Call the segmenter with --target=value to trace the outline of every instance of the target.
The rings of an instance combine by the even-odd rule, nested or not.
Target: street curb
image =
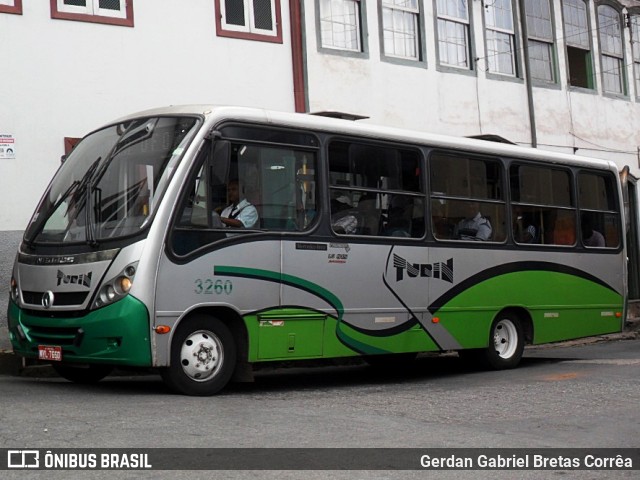
[[[0,350],[0,375],[4,375],[45,378],[56,377],[56,373],[50,365],[36,363],[32,360],[25,360],[15,355],[12,351]],[[596,343],[625,340],[632,340],[640,338],[640,317],[627,320],[623,331],[618,333],[597,336],[555,343],[539,345],[527,346],[527,349],[546,349],[584,345],[588,345]]]

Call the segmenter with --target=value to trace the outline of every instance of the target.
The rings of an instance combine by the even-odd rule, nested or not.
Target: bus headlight
[[[122,276],[118,278],[117,285],[119,287],[119,291],[124,294],[128,293],[131,288],[132,284],[132,279],[126,276]]]
[[[129,292],[133,284],[133,281],[137,268],[138,261],[125,267],[114,279],[104,282],[99,291],[93,305],[93,308],[100,308],[115,302],[126,296]]]
[[[10,289],[10,296],[12,301],[17,303],[19,295],[19,287],[17,282],[13,276],[12,276],[11,280]]]

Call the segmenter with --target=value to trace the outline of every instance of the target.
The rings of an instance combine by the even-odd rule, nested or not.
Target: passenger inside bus
[[[357,198],[356,204],[353,208],[352,202],[347,194],[342,194],[331,200],[332,218],[332,227],[335,232],[339,234],[374,235],[379,235],[381,214],[377,206],[377,200],[375,194],[365,192],[361,194],[350,192],[353,198]]]
[[[525,212],[521,207],[517,206],[514,208],[513,217],[514,223],[513,228],[514,238],[517,243],[525,243],[534,244],[540,242],[538,233],[538,229],[535,224],[533,212]]]
[[[457,225],[454,232],[454,238],[465,240],[484,241],[491,240],[492,234],[492,227],[489,219],[483,216],[479,209],[479,206],[477,202],[465,202],[466,206],[467,217],[461,220]]]
[[[590,247],[605,247],[606,245],[605,238],[603,234],[593,228],[593,222],[589,215],[583,214],[581,218],[582,237],[584,245]]]

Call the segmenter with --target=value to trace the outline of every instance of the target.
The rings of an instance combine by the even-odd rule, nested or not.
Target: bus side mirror
[[[213,147],[211,150],[211,156],[209,160],[211,171],[211,185],[223,184],[226,185],[230,164],[230,158],[231,146],[229,141],[217,139],[213,143]]]

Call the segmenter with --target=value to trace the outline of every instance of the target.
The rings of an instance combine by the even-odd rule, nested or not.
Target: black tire
[[[101,365],[97,364],[85,365],[80,365],[53,363],[52,366],[58,375],[72,382],[82,384],[90,384],[97,383],[111,373],[114,367],[110,365]]]
[[[202,316],[195,316],[183,321],[176,332],[171,345],[170,366],[160,370],[163,381],[173,390],[182,394],[198,396],[208,396],[216,393],[226,386],[232,376],[236,362],[236,346],[233,336],[227,327],[220,321],[214,317]]]

